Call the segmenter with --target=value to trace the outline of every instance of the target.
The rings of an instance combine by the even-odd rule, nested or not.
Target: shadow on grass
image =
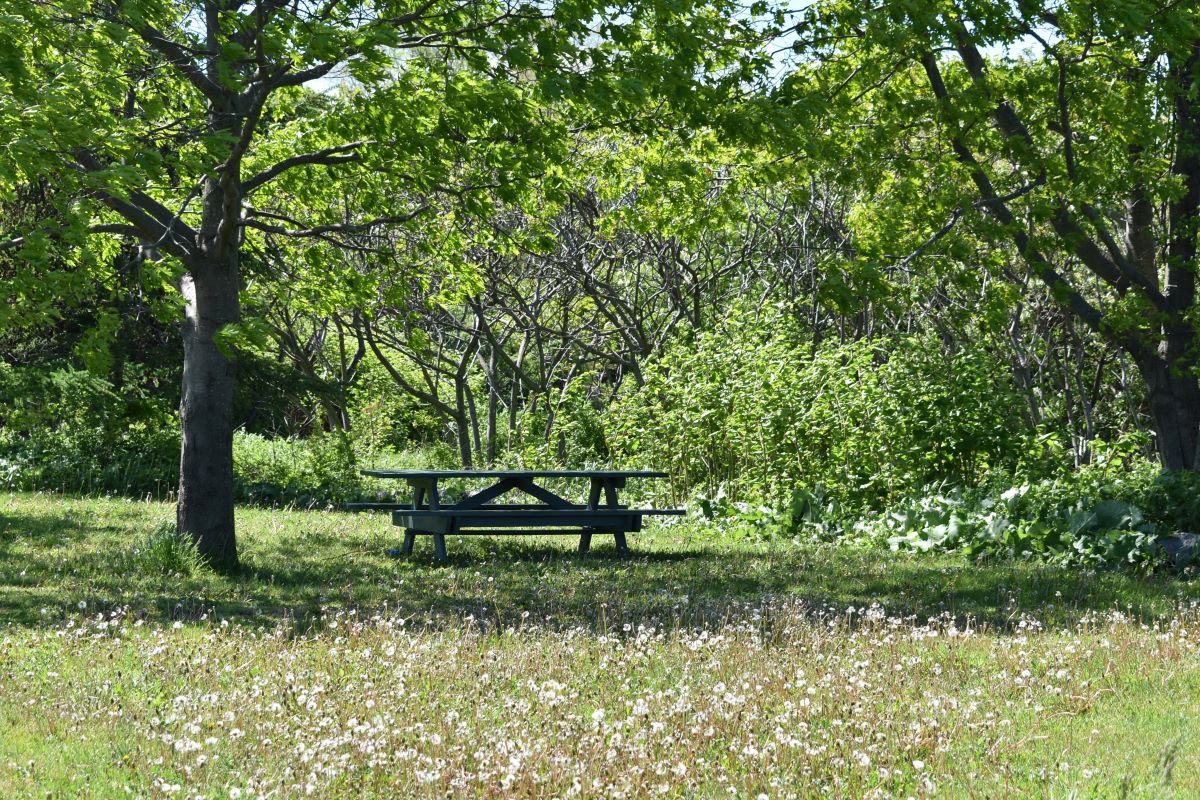
[[[751,608],[781,598],[797,598],[814,610],[881,605],[891,614],[918,619],[949,615],[1001,630],[1012,629],[1025,614],[1052,626],[1072,626],[1090,612],[1117,610],[1145,619],[1163,618],[1200,595],[1198,584],[1171,578],[1083,572],[1016,562],[980,564],[949,556],[903,556],[884,551],[838,547],[730,543],[681,534],[679,527],[629,537],[633,555],[621,558],[604,536],[595,538],[591,554],[578,555],[573,537],[450,537],[448,564],[434,565],[429,537],[419,537],[415,555],[390,559],[384,551],[399,545],[399,533],[382,519],[356,520],[346,515],[256,511],[249,523],[240,521],[245,566],[236,574],[167,574],[141,569],[134,549],[147,524],[146,513],[116,501],[57,500],[71,509],[4,511],[0,516],[0,625],[39,625],[122,607],[151,620],[226,618],[251,624],[291,623],[297,631],[319,627],[338,612],[403,614],[420,623],[451,627],[484,622],[503,627],[529,619],[553,627],[583,626],[589,628],[644,624],[707,628]],[[103,513],[86,513],[88,507],[102,503]]]

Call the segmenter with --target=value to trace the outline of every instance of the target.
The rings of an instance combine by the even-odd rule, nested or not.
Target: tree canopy
[[[872,7],[831,1],[809,6],[791,16],[787,30],[801,59],[773,96],[802,120],[797,134],[817,153],[841,163],[852,180],[880,177],[861,204],[862,258],[873,259],[899,251],[906,267],[922,256],[941,252],[989,268],[1020,288],[1031,277],[1045,285],[1057,304],[1133,358],[1147,384],[1158,449],[1167,468],[1190,469],[1200,466],[1200,389],[1196,384],[1197,350],[1195,287],[1197,228],[1200,218],[1200,15],[1191,5],[1153,2],[1045,3],[904,3]],[[980,253],[979,249],[1016,252],[1020,262]]]

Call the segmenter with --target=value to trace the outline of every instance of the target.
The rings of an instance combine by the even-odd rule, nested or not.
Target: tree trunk
[[[183,327],[184,363],[180,409],[181,431],[181,460],[177,518],[178,535],[192,537],[201,556],[216,569],[231,570],[238,567],[235,528],[233,468],[233,408],[236,367],[231,353],[222,352],[216,337],[225,327],[240,322],[240,223],[242,199],[239,170],[247,142],[243,128],[253,98],[227,92],[210,103],[208,114],[209,130],[230,136],[238,143],[218,172],[205,178],[196,247],[180,286],[186,309]],[[209,31],[210,45],[215,39],[212,16]]]
[[[471,444],[469,429],[469,423],[465,412],[455,418],[454,421],[456,436],[460,452],[460,457],[463,469],[473,469],[474,465],[473,452]]]
[[[318,400],[324,414],[326,427],[329,432],[348,432],[350,428],[350,422],[348,414],[341,399],[335,400],[324,397]]]
[[[497,457],[497,429],[499,396],[495,388],[489,388],[486,429],[486,454],[488,466],[494,465]]]
[[[1149,363],[1138,364],[1148,387],[1151,418],[1156,440],[1155,445],[1160,457],[1162,467],[1167,470],[1185,470],[1200,471],[1198,452],[1200,445],[1200,386],[1192,371],[1172,370],[1164,360],[1155,359]]]
[[[237,252],[235,248],[223,263],[184,276],[181,286],[186,303],[186,316],[183,326],[184,364],[180,410],[182,439],[177,521],[179,535],[190,535],[202,556],[216,568],[231,569],[238,565],[234,523],[233,458],[232,446],[235,362],[219,349],[213,337],[225,326],[240,319],[238,295],[239,285]]]
[[[463,394],[465,398],[471,436],[471,441],[476,454],[483,455],[484,452],[476,404],[474,398],[473,390],[464,378],[463,381]]]

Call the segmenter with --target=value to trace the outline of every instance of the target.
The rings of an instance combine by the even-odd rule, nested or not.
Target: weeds
[[[162,522],[137,542],[129,552],[130,569],[134,572],[150,576],[191,578],[207,567],[194,542],[190,537],[179,536],[174,523]]]
[[[787,540],[696,538],[683,523],[638,535],[632,559],[575,555],[563,539],[467,538],[446,568],[423,558],[389,559],[382,553],[396,535],[386,519],[335,513],[238,510],[247,573],[231,576],[200,568],[162,520],[162,504],[0,494],[0,796],[229,798],[272,797],[809,797],[1110,796],[1184,798],[1200,795],[1200,773],[1193,758],[1200,722],[1189,698],[1200,695],[1200,605],[1196,586],[1187,582],[936,554],[910,555]]]

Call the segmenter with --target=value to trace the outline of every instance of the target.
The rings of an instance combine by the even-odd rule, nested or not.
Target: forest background
[[[518,6],[416,6],[383,34],[379,19],[309,17],[293,25],[275,3],[217,9],[203,32],[186,15],[213,4],[154,4],[50,20],[34,3],[9,25],[1,124],[12,133],[0,171],[6,239],[0,257],[0,488],[172,498],[180,485],[180,352],[200,352],[186,307],[207,246],[233,247],[234,306],[205,343],[212,364],[237,363],[231,408],[233,496],[240,503],[324,508],[386,496],[391,487],[358,474],[367,467],[613,466],[667,469],[673,478],[651,499],[687,503],[709,536],[800,537],[1151,568],[1163,561],[1156,540],[1200,527],[1200,427],[1194,280],[1200,200],[1200,54],[1197,12],[1170,4],[1097,2],[1086,7],[1022,4],[817,4],[796,9],[721,4],[647,5],[601,24],[590,6],[554,8],[555,27]],[[231,214],[237,237],[225,233],[211,213]],[[195,217],[195,253],[178,229]]]

